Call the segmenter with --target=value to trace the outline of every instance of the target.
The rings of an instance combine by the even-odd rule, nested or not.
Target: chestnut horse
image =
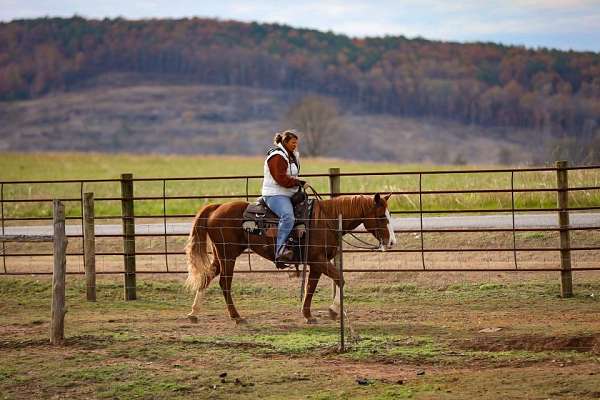
[[[230,317],[238,323],[244,322],[234,305],[231,293],[232,278],[236,259],[248,247],[257,254],[273,262],[275,250],[275,238],[249,234],[242,229],[243,212],[249,203],[242,201],[235,201],[222,204],[209,204],[200,209],[195,217],[186,247],[188,270],[187,286],[197,293],[188,318],[196,323],[204,290],[208,287],[213,278],[220,274],[219,282],[223,293]],[[342,196],[331,199],[315,201],[312,218],[309,224],[307,261],[309,272],[302,311],[307,323],[313,323],[317,320],[312,317],[310,308],[313,295],[320,277],[323,273],[336,283],[336,294],[333,304],[329,307],[330,317],[336,318],[339,313],[339,288],[340,282],[338,270],[332,262],[338,248],[337,228],[338,224],[338,215],[342,215],[344,232],[350,232],[362,223],[367,231],[379,241],[379,249],[383,251],[397,243],[391,225],[391,217],[386,205],[390,195],[383,197],[378,194],[374,196]],[[207,248],[210,243],[214,257],[211,262]]]

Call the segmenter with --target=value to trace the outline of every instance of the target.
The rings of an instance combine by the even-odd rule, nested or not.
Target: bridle
[[[356,241],[360,242],[363,246],[354,244],[349,242],[342,237],[342,241],[351,247],[359,249],[368,250],[376,250],[380,249],[383,244],[383,240],[378,237],[376,237],[379,242],[378,245],[373,245],[365,241],[352,232],[348,232],[349,235],[353,237]],[[320,200],[324,200],[320,194],[310,185],[307,185],[309,189],[311,189],[315,197]],[[329,222],[325,221],[327,228],[333,230],[337,230],[337,227],[329,226]]]

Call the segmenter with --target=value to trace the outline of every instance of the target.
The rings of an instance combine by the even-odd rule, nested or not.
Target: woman
[[[264,176],[262,190],[262,195],[267,205],[279,218],[275,258],[276,263],[293,261],[293,251],[284,245],[294,225],[294,215],[291,197],[297,191],[299,186],[306,187],[306,182],[298,178],[300,168],[298,148],[298,137],[295,130],[288,130],[277,133],[274,138],[274,147],[268,152],[264,164]]]

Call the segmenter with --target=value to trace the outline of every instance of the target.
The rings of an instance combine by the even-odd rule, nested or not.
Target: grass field
[[[262,157],[183,156],[79,153],[33,154],[3,153],[0,157],[0,181],[80,179],[118,179],[121,173],[133,173],[136,178],[227,176],[262,175]],[[135,182],[135,196],[162,196],[164,188],[166,196],[225,195],[257,195],[260,191],[261,179],[236,179],[232,180],[188,181],[170,181],[163,187],[163,181]],[[93,191],[96,197],[119,197],[120,183],[107,183],[86,183],[82,188],[80,184],[4,184],[2,190],[4,199],[67,198],[80,198],[81,191]],[[302,173],[327,173],[330,167],[339,167],[344,172],[367,172],[461,170],[494,168],[494,165],[464,166],[444,166],[354,162],[328,159],[303,159]],[[506,173],[422,175],[422,190],[503,189],[511,189],[511,173]],[[511,193],[489,194],[474,194],[422,195],[423,210],[448,210],[511,208]],[[341,190],[345,192],[419,191],[419,175],[391,176],[342,177]],[[556,174],[552,172],[516,172],[514,176],[514,188],[556,188]],[[533,193],[515,193],[515,208],[556,208],[556,192],[537,192]],[[49,203],[5,203],[4,214],[13,217],[50,216],[51,208]],[[569,176],[570,186],[600,186],[600,170],[570,171]],[[600,206],[600,190],[571,192],[570,205],[575,207]],[[167,200],[166,214],[191,214],[202,204],[203,200]],[[399,195],[394,197],[391,206],[396,211],[419,211],[419,195]],[[136,201],[136,215],[163,214],[163,200]],[[96,216],[120,215],[120,203],[116,201],[96,202]],[[329,192],[328,177],[310,179],[310,183],[320,192]],[[73,216],[80,215],[79,203],[72,202],[67,205],[67,214]]]
[[[174,399],[184,398],[231,399],[298,399],[597,399],[600,395],[600,321],[600,286],[596,277],[586,275],[576,279],[574,299],[559,299],[557,282],[521,283],[518,276],[499,278],[494,274],[488,283],[470,283],[465,279],[424,282],[418,275],[397,274],[380,278],[352,276],[348,281],[346,302],[352,327],[346,353],[337,353],[338,323],[324,318],[329,300],[329,290],[318,290],[313,309],[320,318],[317,325],[305,325],[300,315],[297,281],[282,277],[244,277],[234,281],[234,298],[248,325],[237,325],[228,319],[218,285],[210,287],[198,324],[190,324],[185,317],[193,297],[182,289],[181,281],[147,276],[138,280],[138,300],[124,302],[120,282],[107,277],[99,279],[97,303],[85,302],[85,281],[69,276],[67,286],[66,346],[54,348],[48,344],[51,286],[49,280],[0,278],[0,399],[63,398]]]
[[[425,273],[347,274],[345,303],[349,311],[348,352],[338,353],[338,322],[327,319],[331,295],[329,280],[323,278],[312,305],[318,324],[306,325],[300,313],[299,282],[285,274],[235,275],[233,290],[234,302],[248,323],[240,326],[229,320],[218,283],[209,287],[197,325],[185,319],[194,297],[183,288],[184,275],[137,275],[138,301],[123,301],[122,281],[114,276],[98,275],[98,302],[85,302],[85,280],[71,274],[67,279],[66,345],[60,348],[48,345],[51,287],[49,278],[0,276],[0,399],[61,398],[172,399],[194,398],[209,399],[469,399],[600,399],[600,272],[574,272],[574,298],[561,299],[558,272]],[[151,156],[78,154],[1,154],[0,161],[1,180],[115,178],[124,171],[139,177],[261,174],[261,158]],[[481,248],[481,253],[437,253],[426,256],[427,267],[512,267],[512,253],[493,254],[485,249],[512,245],[512,234],[428,234],[424,244],[429,247],[457,246]],[[424,177],[423,189],[507,187],[506,176],[461,175]],[[419,253],[351,255],[343,259],[346,268],[420,267]],[[7,185],[2,187],[4,198],[79,197],[80,185]],[[342,191],[415,190],[414,177],[342,178]],[[432,170],[434,166],[351,163],[334,160],[305,160],[304,172],[325,172],[334,165],[345,171]],[[432,196],[425,208],[494,208],[500,205],[510,207],[510,197],[461,196]],[[167,184],[167,194],[245,193],[245,180],[234,184],[221,181]],[[517,234],[518,247],[557,246],[558,232],[526,232]],[[52,259],[20,257],[7,260],[9,271],[49,271]],[[520,266],[558,266],[559,254],[519,251]],[[554,174],[515,174],[515,187],[554,187]],[[4,203],[5,216],[48,215],[39,203]],[[533,197],[517,195],[518,206],[554,206],[555,193]],[[597,186],[600,179],[598,171],[570,174],[572,186]],[[598,250],[572,253],[574,267],[597,266]],[[596,246],[597,231],[571,232],[573,246]],[[119,183],[86,185],[84,191],[94,191],[97,196],[117,196]],[[97,258],[97,271],[122,269],[122,257],[105,256]],[[168,201],[168,213],[192,212],[201,201]],[[136,195],[162,195],[162,183],[136,183]],[[164,268],[164,257],[138,257],[138,270]],[[160,251],[163,238],[138,238],[136,250]],[[571,194],[574,204],[600,204],[597,191]],[[418,196],[398,197],[392,207],[404,210],[418,209]],[[97,215],[120,215],[119,202],[97,202]],[[136,203],[136,214],[162,212],[162,201]],[[420,238],[412,234],[398,234],[400,248],[419,248]],[[98,240],[97,251],[119,250],[120,242]],[[21,251],[51,251],[50,245],[27,244]],[[82,271],[81,257],[69,258],[69,271]],[[171,269],[185,271],[184,258],[171,257]],[[169,238],[169,249],[181,250],[185,238]],[[320,191],[327,191],[327,178],[311,180]],[[71,240],[69,251],[80,251],[80,241]],[[260,180],[250,182],[250,189],[258,191]],[[79,215],[78,207],[71,203],[70,215]],[[256,269],[274,267],[263,261]],[[6,251],[12,253],[14,244],[7,244]]]

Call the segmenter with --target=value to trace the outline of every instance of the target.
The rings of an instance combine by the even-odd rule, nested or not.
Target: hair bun
[[[275,134],[273,141],[275,145],[276,145],[282,142],[283,138],[283,134],[280,132],[279,132]]]
[[[298,139],[297,131],[294,129],[288,129],[290,130],[280,131],[282,132],[277,132],[274,137],[273,142],[276,145],[280,143],[286,143],[291,139],[293,138]]]

